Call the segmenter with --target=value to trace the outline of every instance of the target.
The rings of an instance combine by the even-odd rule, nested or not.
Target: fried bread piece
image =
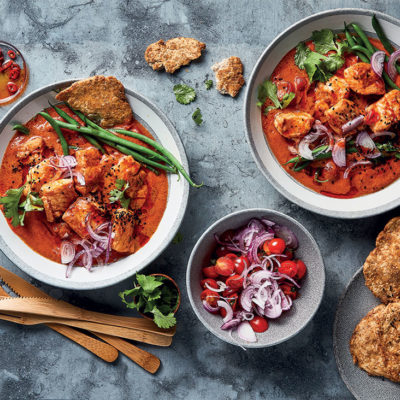
[[[67,103],[73,108],[80,111],[90,118],[98,122],[101,126],[105,128],[131,121],[133,117],[131,108],[125,96],[124,87],[120,81],[114,77],[95,76],[93,77],[76,82],[66,89],[57,94],[56,99]]]
[[[245,82],[243,75],[243,65],[240,58],[232,56],[217,63],[212,66],[212,69],[215,73],[216,78],[217,90],[222,94],[228,94],[233,97],[237,95]]]
[[[148,46],[145,52],[145,61],[155,70],[160,70],[165,68],[165,71],[171,74],[183,66],[200,57],[202,50],[206,49],[206,44],[192,38],[178,37],[169,40],[165,42],[161,40]]]
[[[386,303],[400,299],[400,216],[390,220],[385,227],[383,231],[379,233],[376,242],[376,248],[370,253],[365,262],[363,268],[366,286],[370,289],[375,296],[379,298],[382,302]]]
[[[382,376],[396,382],[400,382],[400,302],[396,302],[386,305],[381,304],[373,309],[359,322],[354,331],[350,341],[350,351],[352,355],[354,363],[371,375]]]

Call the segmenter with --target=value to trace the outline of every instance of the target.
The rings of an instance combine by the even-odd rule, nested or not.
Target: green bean
[[[78,121],[77,121],[72,117],[64,111],[58,107],[49,103],[52,108],[58,113],[58,115],[68,122],[76,126],[81,126]],[[104,148],[100,144],[97,140],[87,135],[83,134],[81,135],[90,143],[104,154],[106,153]]]
[[[129,148],[135,151],[143,153],[154,158],[164,162],[168,162],[168,160],[163,156],[150,149],[144,147],[115,135],[108,131],[104,131],[96,130],[91,127],[75,126],[75,125],[56,120],[55,122],[59,127],[76,131],[81,133],[90,135],[94,136],[98,139],[105,139]]]
[[[358,24],[354,23],[351,24],[351,25],[362,41],[367,49],[371,54],[372,55],[375,51],[374,47],[373,46],[370,42],[368,38],[364,32],[359,26]]]
[[[165,148],[157,142],[151,139],[144,135],[138,133],[125,130],[121,129],[115,129],[113,131],[141,140],[146,143],[151,145],[165,155],[173,164],[187,181],[194,187],[199,187],[203,186],[203,183],[199,185],[194,183],[191,179],[189,175],[184,168],[176,158]]]
[[[378,20],[375,15],[372,18],[372,25],[378,37],[382,44],[389,54],[393,53],[395,50],[383,31],[383,30]],[[398,72],[399,74],[400,72],[400,65],[396,63],[395,66]],[[389,58],[386,54],[385,59],[385,61],[388,62]]]
[[[16,130],[26,135],[27,135],[31,132],[30,131],[28,128],[21,124],[15,124],[12,129],[12,130]]]
[[[154,167],[165,170],[165,171],[176,174],[177,172],[176,167],[175,169],[169,166],[158,163],[154,161],[150,160],[136,152],[121,145],[114,143],[113,142],[106,139],[99,139],[103,142],[125,154],[130,155],[137,161],[144,164],[151,166],[149,167]]]
[[[345,27],[345,32],[346,38],[350,46],[350,48],[354,46],[356,46],[356,41],[355,43],[354,38],[351,34],[347,29],[346,24]],[[358,51],[355,51],[353,50],[360,60],[364,62],[369,62],[369,59],[362,53]]]
[[[58,135],[63,152],[64,155],[69,155],[69,147],[67,142],[61,131],[60,127],[59,126],[53,118],[48,114],[44,112],[39,112],[39,115],[46,119]]]
[[[392,45],[389,41],[384,33],[382,28],[378,20],[375,15],[373,15],[372,20],[372,25],[379,39],[384,47],[389,53],[390,54],[394,52],[394,49]]]
[[[389,86],[394,89],[399,90],[400,90],[400,87],[395,84],[397,83],[393,82],[393,81],[385,71],[382,72],[382,77],[388,86]]]
[[[356,45],[351,47],[351,50],[354,51],[362,52],[364,55],[368,57],[368,61],[365,62],[370,62],[370,59],[373,53],[369,53],[371,52],[366,48],[362,46]]]

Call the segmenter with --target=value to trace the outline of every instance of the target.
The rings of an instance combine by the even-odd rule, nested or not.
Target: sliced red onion
[[[393,132],[387,131],[381,131],[379,132],[375,132],[370,135],[371,138],[373,139],[377,137],[388,136],[390,136],[391,140],[392,139],[397,135]]]
[[[297,249],[298,245],[298,240],[296,236],[292,230],[285,226],[281,225],[275,225],[274,228],[277,237],[282,238],[285,242],[287,247],[291,249]]]
[[[85,250],[82,250],[76,254],[73,260],[69,263],[67,268],[66,271],[66,278],[69,278],[70,274],[71,271],[76,262],[79,258],[80,257],[84,254],[85,254]]]
[[[377,148],[374,142],[370,136],[366,131],[361,131],[357,136],[356,141],[356,145],[362,148],[367,150],[367,152],[362,154],[366,157],[369,158],[375,158],[380,156],[381,154]]]
[[[108,236],[100,235],[93,230],[90,223],[91,219],[91,213],[88,213],[86,216],[85,220],[86,228],[91,238],[97,241],[103,242],[107,242],[108,238]]]
[[[233,319],[231,319],[231,320],[224,323],[221,327],[222,330],[227,330],[232,329],[236,327],[241,323],[241,319],[237,318]]]
[[[282,310],[286,311],[290,309],[292,305],[293,302],[290,296],[285,295],[281,289],[280,292],[279,291],[281,298],[281,304]]]
[[[227,287],[225,283],[220,281],[217,281],[219,288],[214,288],[210,286],[209,285],[206,281],[205,286],[210,290],[218,293],[219,292],[223,292]]]
[[[347,133],[354,129],[363,123],[365,118],[363,115],[360,115],[349,121],[343,125],[342,124],[342,129],[343,133]]]
[[[256,291],[256,288],[252,285],[249,286],[243,290],[240,296],[240,303],[244,311],[250,312],[252,308],[252,298]]]
[[[61,244],[61,261],[63,264],[67,264],[71,262],[74,259],[75,255],[75,247],[71,242],[67,241],[63,241]]]
[[[66,156],[55,156],[50,158],[49,161],[51,165],[57,168],[66,168],[64,169],[76,167],[77,163],[76,159],[74,156],[68,155]],[[56,160],[58,164],[56,164],[54,160]]]
[[[346,149],[345,147],[346,143],[346,139],[344,138],[339,138],[334,145],[332,152],[332,158],[335,164],[339,167],[344,167],[346,164]]]
[[[251,283],[254,284],[261,284],[264,282],[262,281],[268,280],[271,278],[272,274],[271,272],[264,270],[260,271],[258,271],[252,274],[250,278]]]
[[[218,300],[217,303],[219,307],[224,308],[226,312],[226,316],[223,318],[223,322],[225,323],[233,319],[233,310],[230,304],[224,301]]]
[[[270,240],[274,238],[274,234],[266,232],[256,237],[251,243],[248,249],[248,253],[247,256],[250,262],[254,262],[261,263],[261,261],[258,256],[258,252],[259,248],[265,241]]]
[[[388,74],[393,81],[395,81],[397,76],[396,63],[397,61],[400,57],[400,49],[399,49],[395,51],[390,55],[387,65],[388,70]]]
[[[357,166],[361,165],[365,165],[372,164],[372,162],[367,160],[360,160],[362,161],[357,161],[352,163],[345,171],[343,175],[344,178],[347,179],[351,170]]]
[[[386,55],[384,51],[376,51],[376,52],[372,54],[370,62],[372,68],[376,75],[377,75],[382,78],[382,74],[384,65],[385,55]]]
[[[219,311],[219,307],[214,307],[209,304],[206,300],[203,300],[203,306],[205,310],[211,313],[215,313],[215,312]]]
[[[106,254],[105,260],[105,264],[108,264],[109,259],[111,251],[111,242],[114,236],[113,232],[112,231],[112,225],[110,222],[109,227],[109,229],[107,241]]]
[[[248,321],[242,321],[238,327],[237,332],[239,337],[243,340],[249,342],[255,342],[257,341],[256,336],[251,326]]]
[[[313,160],[314,158],[312,151],[309,147],[309,145],[315,141],[323,134],[325,133],[322,132],[312,132],[303,138],[300,142],[298,147],[298,151],[299,155],[305,159],[309,160]]]

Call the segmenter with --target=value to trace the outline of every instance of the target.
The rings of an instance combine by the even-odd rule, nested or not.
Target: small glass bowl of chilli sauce
[[[4,41],[0,41],[0,106],[6,105],[14,101],[25,91],[29,78],[29,72],[24,58],[18,49],[12,45]]]

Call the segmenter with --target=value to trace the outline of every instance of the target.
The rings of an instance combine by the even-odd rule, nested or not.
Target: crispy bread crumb
[[[228,94],[234,98],[238,93],[245,82],[243,75],[243,65],[240,58],[232,56],[217,63],[212,66],[212,69],[215,73],[217,86],[216,87],[218,91],[222,94]]]
[[[201,56],[201,51],[206,48],[206,44],[192,38],[178,37],[169,40],[165,42],[161,40],[148,46],[145,52],[145,61],[155,70],[160,70],[165,68],[165,71],[172,74],[181,67],[188,64]]]
[[[66,89],[57,94],[56,99],[67,103],[73,108],[80,111],[90,118],[95,120],[99,120],[99,125],[105,128],[114,126],[123,123],[131,121],[133,117],[132,110],[125,96],[124,87],[120,81],[114,77],[96,76],[76,82]]]

